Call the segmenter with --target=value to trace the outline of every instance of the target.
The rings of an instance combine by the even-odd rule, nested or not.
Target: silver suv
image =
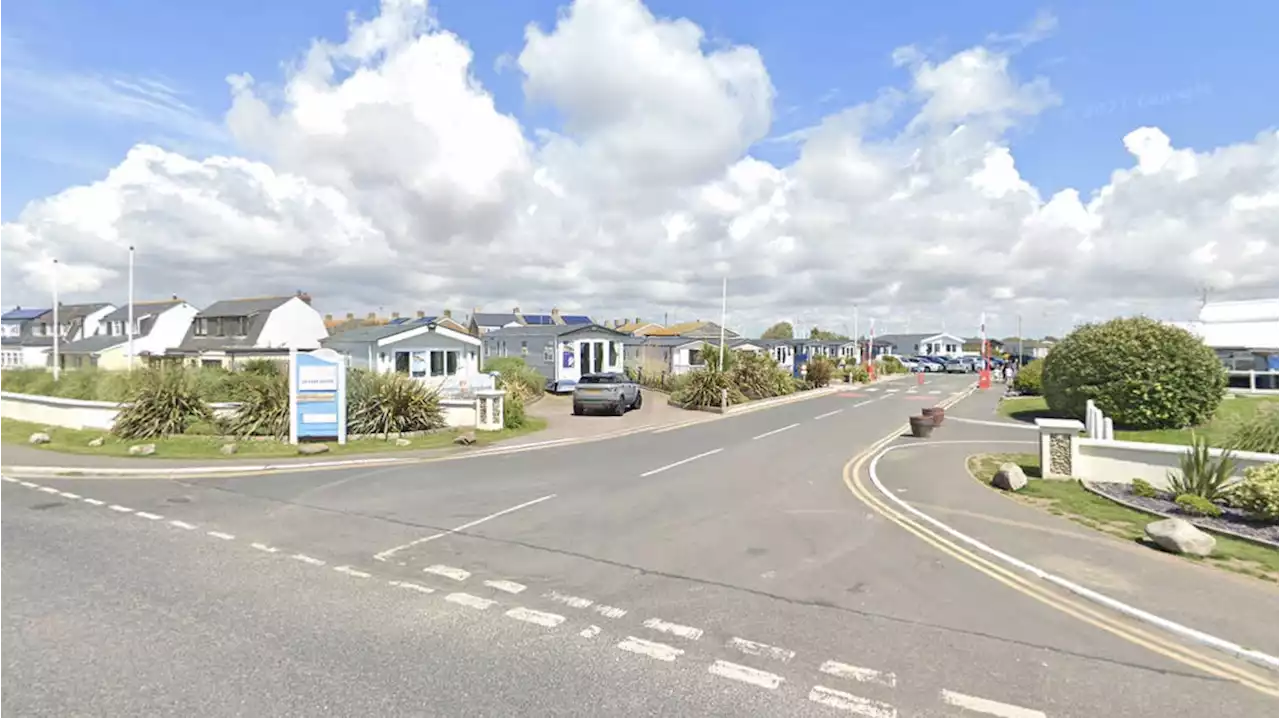
[[[578,380],[573,393],[573,415],[581,415],[590,410],[604,409],[618,416],[624,415],[628,410],[641,408],[643,399],[640,386],[623,374],[613,373],[586,374]]]

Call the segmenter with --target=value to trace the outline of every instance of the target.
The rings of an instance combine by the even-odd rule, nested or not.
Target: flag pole
[[[725,347],[725,325],[727,321],[727,275],[723,277],[722,286],[722,311],[720,327],[719,366],[720,371],[724,371]]]
[[[53,318],[52,369],[55,382],[60,379],[60,335],[58,269],[58,261],[55,257],[52,261],[52,280]]]
[[[135,248],[131,244],[128,249],[128,304],[127,319],[128,327],[127,331],[128,341],[127,353],[129,362],[128,366],[129,370],[133,371],[135,354],[134,347],[134,323],[135,319],[134,308],[134,264]]]

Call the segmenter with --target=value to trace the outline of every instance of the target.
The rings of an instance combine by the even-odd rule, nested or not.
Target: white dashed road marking
[[[291,558],[310,565],[319,566],[323,566],[327,563],[323,560],[302,554],[295,554],[290,557]]]
[[[352,577],[361,578],[371,578],[371,573],[360,571],[352,567],[343,565],[341,566],[334,567],[335,571]]]
[[[741,665],[717,659],[714,664],[709,668],[709,672],[716,675],[769,689],[776,689],[784,680],[778,675]]]
[[[853,408],[858,408],[864,406],[873,402],[873,399],[869,399],[858,403],[853,406]]]
[[[819,685],[812,688],[809,694],[810,700],[823,705],[870,718],[896,718],[897,714],[896,709],[891,705],[825,687]]]
[[[6,482],[16,483],[18,480],[11,477],[3,476],[0,479],[1,479]]]
[[[785,663],[791,660],[795,655],[794,651],[735,637],[728,642],[729,647],[749,655],[765,657]]]
[[[73,499],[78,499],[82,498],[81,495],[75,493],[64,491],[60,491],[59,494],[66,498]]]
[[[758,440],[798,427],[800,423],[795,423],[773,430],[764,433],[753,437],[753,440]]]
[[[208,531],[206,535],[223,540],[231,540],[236,539],[234,535],[222,532],[214,531]]]
[[[528,588],[522,584],[506,580],[486,580],[483,584],[497,590],[512,594],[519,594]]]
[[[97,506],[102,506],[106,503],[103,501],[91,498],[84,498],[83,501],[92,505]]]
[[[640,477],[643,478],[657,474],[662,472],[721,452],[724,448],[717,448],[658,468],[657,468],[641,474]]]
[[[656,618],[651,618],[644,621],[643,625],[650,629],[692,640],[697,640],[704,634],[702,629],[672,623]]]
[[[196,526],[187,522],[179,520],[172,520],[168,522],[172,526],[186,530],[194,530]]]
[[[895,388],[893,389],[886,389],[885,392],[888,393],[896,393],[900,390]]]
[[[573,608],[583,609],[592,605],[593,601],[590,599],[567,595],[553,591],[544,595],[544,597],[569,606]]]
[[[467,579],[471,576],[470,572],[463,569],[441,565],[432,565],[423,569],[424,572],[448,578],[457,581],[463,581]]]
[[[269,553],[275,553],[279,551],[278,548],[267,545],[260,543],[255,542],[251,543],[251,547],[257,550]]]
[[[151,521],[159,520],[163,518],[163,516],[157,514],[141,511],[135,512],[135,516],[148,520],[153,520]]]
[[[556,614],[538,611],[522,607],[518,607],[507,611],[505,615],[514,619],[539,625],[550,628],[554,628],[564,622],[566,617]]]
[[[822,414],[813,417],[814,420],[819,420],[841,413],[844,409],[839,409]]]
[[[597,605],[592,609],[596,612],[607,618],[620,618],[627,614],[627,610],[607,605]]]
[[[943,702],[962,709],[994,716],[1001,718],[1045,718],[1046,714],[1038,710],[1034,710],[946,690],[941,690],[941,697]]]
[[[109,506],[109,509],[114,511],[127,513],[134,511],[131,508],[120,505],[112,504],[114,505]]]
[[[484,610],[497,603],[496,601],[464,593],[453,593],[446,596],[444,600],[479,610]]]
[[[38,489],[38,490],[45,493],[56,494],[61,493],[56,489],[51,487],[43,486]]]
[[[684,653],[683,649],[630,636],[616,645],[619,649],[630,652],[669,662],[673,662],[676,658]]]
[[[25,487],[32,488],[36,488],[39,486],[33,482],[25,481],[18,482]]]
[[[823,663],[818,670],[822,672],[834,676],[864,683],[873,683],[892,688],[896,686],[896,674],[846,664],[830,660]]]
[[[866,388],[865,391],[870,392],[877,392],[880,390],[877,388]]]
[[[436,589],[411,582],[396,580],[392,580],[387,583],[393,586],[426,594],[431,594],[435,592]]]
[[[940,390],[932,390],[928,392],[930,393],[928,394],[935,395],[939,395],[943,392]]]
[[[592,625],[578,633],[582,638],[592,638],[600,634],[601,630],[599,626]]]

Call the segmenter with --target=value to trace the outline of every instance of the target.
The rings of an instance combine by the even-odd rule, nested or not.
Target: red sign
[[[992,378],[990,369],[983,369],[979,371],[978,388],[981,389],[990,389]]]

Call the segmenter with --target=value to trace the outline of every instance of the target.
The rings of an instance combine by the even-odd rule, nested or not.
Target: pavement
[[[871,386],[708,421],[644,431],[606,440],[448,462],[155,481],[56,478],[3,482],[3,708],[12,715],[165,715],[192,712],[211,715],[671,715],[932,716],[1273,715],[1277,698],[1171,659],[1023,595],[930,545],[855,498],[841,479],[851,459],[925,407],[965,392],[973,378],[939,376],[925,383]]]

